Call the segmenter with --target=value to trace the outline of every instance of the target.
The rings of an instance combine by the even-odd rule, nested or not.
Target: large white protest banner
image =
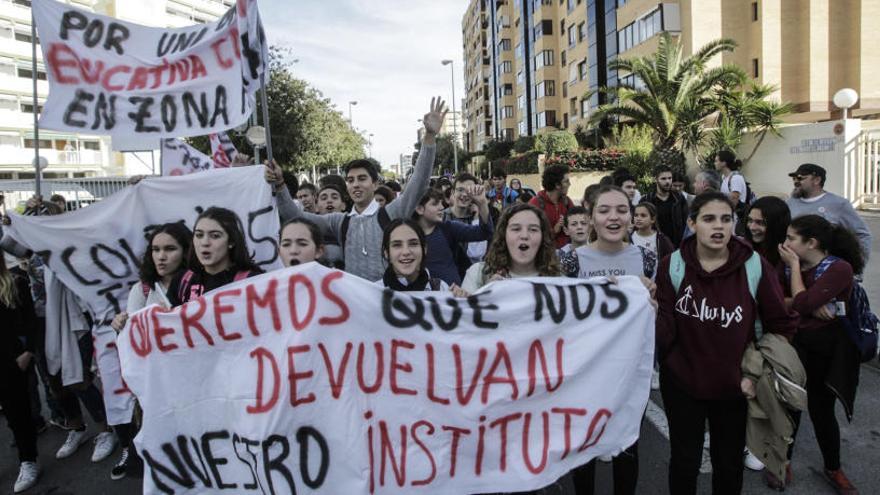
[[[276,244],[279,223],[270,188],[263,178],[263,167],[243,167],[213,171],[191,176],[144,180],[86,208],[57,216],[34,217],[11,214],[13,224],[7,228],[6,233],[39,254],[61,281],[84,301],[97,322],[93,329],[95,353],[103,384],[103,392],[109,423],[114,425],[130,422],[133,409],[133,399],[120,374],[115,332],[108,325],[114,314],[124,311],[130,287],[137,282],[141,258],[147,247],[146,236],[153,227],[170,222],[184,221],[191,229],[199,212],[211,206],[222,206],[235,212],[242,222],[249,249],[258,265],[268,269],[279,267]]]
[[[166,176],[172,176],[185,175],[197,172],[201,172],[215,168],[213,159],[179,139],[163,139],[161,150],[161,175]]]
[[[66,286],[84,301],[96,319],[107,321],[124,309],[130,287],[137,282],[141,258],[146,249],[146,235],[156,226],[171,222],[183,222],[191,228],[199,213],[210,206],[220,206],[235,212],[241,220],[250,251],[258,265],[268,269],[280,266],[277,254],[277,236],[279,221],[270,186],[264,181],[262,165],[209,171],[201,174],[162,178],[148,178],[88,207],[56,216],[22,216],[11,213],[12,223],[7,229],[8,235],[40,255]]]
[[[517,279],[496,283],[465,299],[434,293],[395,293],[353,276],[313,263],[269,273],[221,288],[171,311],[152,306],[132,316],[117,341],[125,379],[144,409],[144,421],[135,444],[146,462],[144,493],[188,493],[457,494],[524,491],[545,486],[597,455],[617,453],[637,440],[653,368],[654,318],[647,291],[638,279],[622,276],[618,284],[562,278]]]
[[[245,123],[254,106],[254,95],[266,65],[265,41],[255,0],[240,0],[215,22],[174,29],[148,27],[112,18],[51,0],[34,0],[32,5],[50,85],[49,96],[41,114],[40,126],[47,129],[118,136],[189,137],[235,127]]]

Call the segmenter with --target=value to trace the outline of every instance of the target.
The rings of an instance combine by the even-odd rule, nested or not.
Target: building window
[[[565,66],[567,65],[566,52],[567,51],[563,50],[560,53],[560,64],[561,66]]]
[[[21,103],[20,106],[21,111],[25,113],[34,113],[34,107],[32,103]],[[37,108],[37,114],[41,113],[43,109],[43,105],[41,103]]]
[[[503,89],[503,94],[504,96],[508,96],[513,95],[513,85],[511,84],[504,84]]]
[[[578,41],[581,42],[585,39],[587,34],[586,29],[586,24],[587,23],[583,22],[578,25]]]
[[[28,43],[32,43],[33,39],[30,32],[15,31],[14,36],[15,40]],[[39,37],[36,38],[36,43],[39,44]]]
[[[752,69],[752,73],[754,78],[758,78],[759,76],[759,59],[755,58],[751,60]]]
[[[499,46],[501,51],[510,51],[511,47],[511,40],[509,39],[502,39]]]
[[[578,81],[579,68],[577,64],[573,63],[569,66],[569,81],[570,83],[574,83]]]
[[[47,149],[52,147],[52,140],[40,139],[38,144],[41,149]],[[24,141],[24,147],[27,148],[33,149],[35,144],[35,140],[31,138],[25,138]]]
[[[82,141],[80,144],[81,148],[84,150],[100,151],[100,142],[98,141]]]
[[[524,95],[519,95],[517,98],[517,105],[522,111],[525,107],[524,100]]]
[[[544,50],[535,57],[535,70],[539,69],[545,66],[553,66],[553,50]]]
[[[12,0],[12,3],[16,5],[24,6],[30,8],[31,6],[31,1],[29,0]]]
[[[584,61],[578,64],[578,70],[579,78],[580,80],[584,80],[587,76],[587,65],[586,61]]]
[[[752,2],[751,5],[751,17],[753,22],[759,20],[759,13],[758,2]]]
[[[32,79],[33,75],[32,69],[28,68],[17,68],[17,73],[18,77],[29,79]],[[45,71],[37,69],[37,80],[47,80],[47,76]]]
[[[513,141],[514,137],[514,129],[512,128],[504,128],[502,132],[502,139],[505,141]]]
[[[539,113],[537,116],[537,127],[540,128],[548,127],[552,127],[556,125],[556,120],[555,111],[551,110],[547,110],[547,111]]]
[[[519,71],[517,74],[517,82],[519,85],[523,85],[524,83],[524,75],[523,71]]]
[[[581,116],[585,117],[588,115],[589,109],[589,99],[584,98],[586,99],[581,100],[580,107],[581,105]]]
[[[569,47],[573,47],[576,45],[577,41],[577,30],[576,26],[570,26],[568,29],[568,39]]]
[[[523,119],[522,121],[520,121],[518,126],[519,128],[519,133],[522,137],[523,136],[527,135],[527,128],[526,123]]]
[[[513,118],[514,116],[514,107],[512,106],[504,106],[502,110],[502,118]]]
[[[547,80],[539,83],[536,88],[536,99],[541,98],[547,96],[555,96],[555,81],[551,80]]]
[[[505,74],[512,73],[512,62],[510,61],[503,61],[501,65],[501,70],[502,74]]]

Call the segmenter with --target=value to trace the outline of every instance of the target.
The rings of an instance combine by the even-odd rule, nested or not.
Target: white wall
[[[787,175],[796,170],[799,165],[805,163],[813,163],[827,169],[826,190],[844,196],[848,178],[846,173],[848,161],[854,159],[857,138],[861,130],[861,119],[849,119],[848,120],[789,126],[781,130],[782,138],[768,134],[754,156],[744,167],[743,172],[757,195],[789,195],[792,189],[792,181]],[[736,153],[742,160],[751,153],[756,139],[756,135],[748,135]]]

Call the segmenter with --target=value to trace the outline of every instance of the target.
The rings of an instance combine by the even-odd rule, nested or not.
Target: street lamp
[[[352,107],[357,105],[359,103],[356,101],[350,101],[349,104],[349,119],[351,128],[354,129],[352,115]]]
[[[847,120],[847,111],[858,102],[859,96],[855,90],[850,88],[845,88],[838,91],[833,97],[833,103],[839,108],[843,109],[843,120]]]
[[[457,177],[458,173],[457,144],[457,122],[456,109],[455,86],[454,65],[453,60],[447,59],[441,62],[443,66],[449,65],[451,70],[452,94],[453,127],[453,141],[454,163],[454,172]]]

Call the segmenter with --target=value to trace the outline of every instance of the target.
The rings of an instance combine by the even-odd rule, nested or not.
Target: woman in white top
[[[427,246],[424,233],[416,221],[408,219],[396,219],[389,223],[384,230],[382,245],[382,253],[388,265],[382,279],[375,284],[397,291],[449,291],[450,287],[440,279],[431,277],[429,271],[424,267],[427,251]],[[457,286],[453,286],[453,290],[460,290]]]
[[[512,278],[562,275],[557,257],[555,243],[551,238],[549,222],[543,212],[532,206],[525,204],[517,204],[505,210],[500,219],[488,249],[485,261],[472,265],[467,271],[461,288],[468,293],[472,293],[490,282],[507,278]]]
[[[125,312],[117,314],[111,324],[112,328],[118,332],[122,330],[126,323],[129,315],[153,304],[157,304],[167,308],[171,307],[166,294],[172,279],[180,272],[186,269],[186,256],[191,247],[192,232],[182,223],[165,223],[149,233],[147,249],[143,258],[139,275],[140,281],[132,286],[128,298]],[[132,422],[127,424],[115,426],[116,433],[122,446],[121,458],[111,470],[111,478],[115,480],[125,477],[128,470],[133,469],[135,464],[141,462],[132,448],[131,443],[136,433],[136,425]]]

